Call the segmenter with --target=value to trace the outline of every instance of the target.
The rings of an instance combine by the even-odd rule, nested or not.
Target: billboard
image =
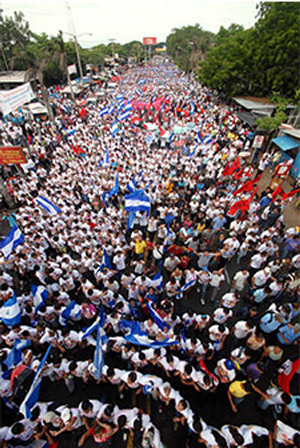
[[[155,37],[144,37],[143,40],[143,44],[146,45],[156,45],[157,43],[157,38]]]
[[[19,164],[26,163],[26,159],[22,151],[21,147],[17,146],[1,146],[0,149],[0,164],[4,165],[5,164]]]

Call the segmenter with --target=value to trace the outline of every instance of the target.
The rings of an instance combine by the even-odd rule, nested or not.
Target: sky
[[[79,43],[86,48],[101,43],[108,43],[110,38],[122,44],[135,40],[142,41],[143,37],[157,37],[158,42],[164,41],[172,29],[199,23],[203,29],[217,33],[221,25],[227,28],[232,23],[237,23],[249,29],[255,22],[257,0],[251,0],[163,0],[67,0],[0,0],[0,7],[3,11],[3,15],[12,15],[14,11],[22,11],[30,25],[31,30],[38,33],[45,32],[50,35],[56,35],[59,30],[68,33],[77,33]],[[69,35],[65,34],[66,41]]]

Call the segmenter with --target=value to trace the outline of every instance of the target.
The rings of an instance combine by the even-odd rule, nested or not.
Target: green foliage
[[[31,38],[32,34],[29,27],[29,23],[26,21],[22,12],[14,12],[13,17],[4,17],[0,22],[1,30],[2,46],[0,60],[0,70],[22,70],[27,63],[26,48]]]
[[[257,124],[259,129],[262,130],[269,131],[269,132],[277,130],[280,125],[286,120],[287,116],[284,112],[280,111],[276,111],[275,116],[273,117],[266,117],[257,120]]]
[[[43,71],[44,82],[45,86],[49,86],[62,83],[64,80],[64,74],[63,72],[56,63],[52,61],[48,61],[45,65]]]
[[[199,79],[205,84],[214,89],[221,90],[226,96],[231,97],[237,95],[242,91],[246,91],[250,89],[250,80],[248,74],[248,62],[251,57],[251,48],[252,30],[245,31],[241,28],[233,31],[221,29],[217,37],[218,45],[210,49],[207,54],[206,60],[200,63]]]
[[[299,2],[262,2],[259,6],[259,18],[255,25],[255,52],[253,55],[253,62],[261,77],[261,83],[271,91],[277,91],[287,97],[293,97],[295,93],[295,88],[299,88],[300,78],[299,71],[300,63],[299,40],[300,21]]]
[[[227,30],[221,26],[215,40],[215,46],[208,51],[206,61],[200,63],[199,77],[204,84],[221,90],[229,97],[239,94],[246,95],[269,96],[275,91],[288,98],[294,98],[296,91],[300,84],[299,68],[300,64],[299,39],[300,22],[299,3],[295,2],[262,2],[258,7],[258,19],[254,27],[246,31],[241,26],[233,24]]]
[[[179,28],[181,29],[175,28],[167,38],[166,43],[168,52],[173,58],[176,64],[184,71],[188,72],[196,68],[200,60],[204,59],[209,48],[213,41],[213,33],[208,32],[203,30],[199,24],[194,25],[196,26],[190,26]]]
[[[282,123],[286,121],[287,117],[286,112],[286,108],[289,103],[289,100],[281,96],[278,92],[274,92],[270,98],[270,101],[276,105],[276,110],[274,116],[270,117],[266,117],[257,120],[257,124],[259,129],[264,130],[271,132],[277,130]]]

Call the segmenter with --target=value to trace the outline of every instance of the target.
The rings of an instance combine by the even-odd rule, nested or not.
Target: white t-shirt
[[[244,446],[250,445],[253,441],[253,435],[255,435],[259,437],[263,436],[267,436],[269,435],[269,431],[265,428],[257,425],[243,425],[239,428],[244,438]]]
[[[233,279],[235,283],[235,289],[239,290],[237,291],[242,291],[246,285],[248,279],[250,275],[248,272],[245,274],[244,275],[243,271],[238,271],[240,272],[237,272]]]
[[[300,434],[300,432],[292,427],[287,425],[278,419],[276,423],[278,425],[277,426],[275,434],[275,438],[276,442],[281,443],[288,443],[292,444],[293,442],[293,438],[295,434]]]

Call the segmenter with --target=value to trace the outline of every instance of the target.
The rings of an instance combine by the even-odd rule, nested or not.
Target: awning
[[[286,136],[281,136],[276,138],[272,140],[278,147],[284,151],[288,151],[298,147],[300,147],[300,141],[297,142],[297,141],[285,135]]]
[[[248,124],[252,128],[257,126],[256,119],[257,121],[257,117],[255,117],[252,113],[242,111],[244,112],[236,112],[236,115],[244,122]]]

